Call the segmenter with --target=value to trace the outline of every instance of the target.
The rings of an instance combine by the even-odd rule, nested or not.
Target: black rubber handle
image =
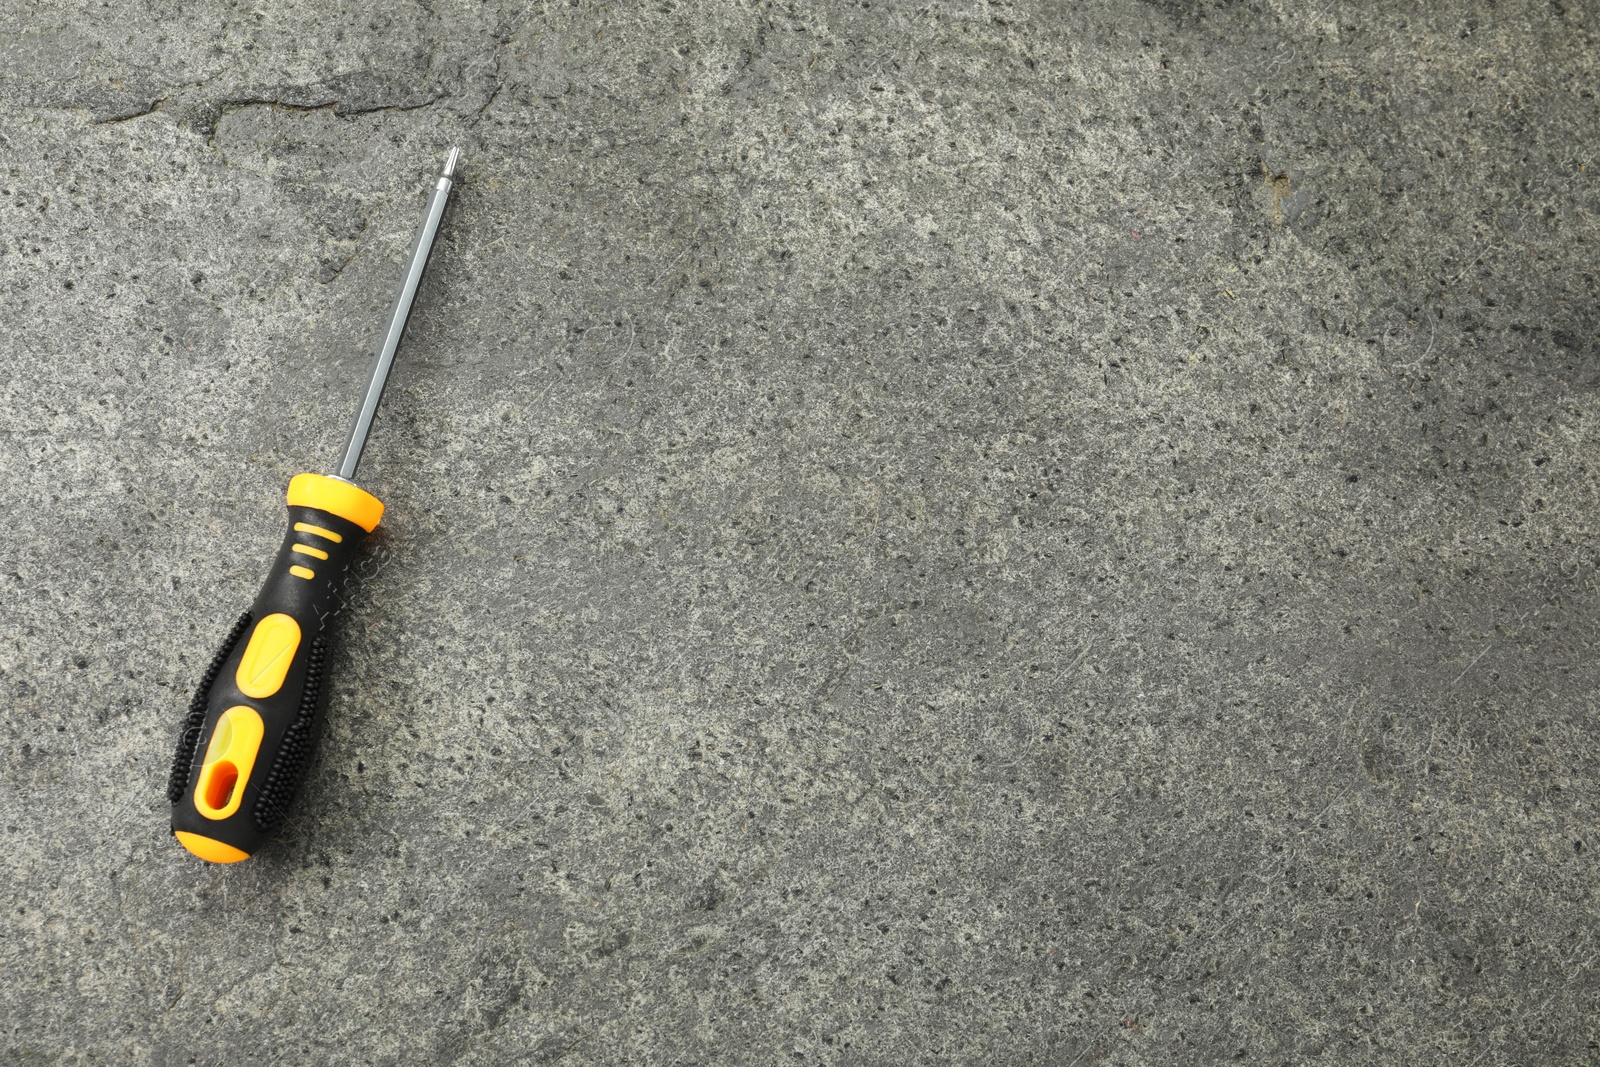
[[[251,610],[239,618],[214,657],[194,697],[179,740],[168,786],[173,831],[189,851],[214,862],[233,862],[251,856],[284,822],[313,751],[326,698],[325,669],[346,575],[368,532],[360,525],[315,507],[289,506],[289,530]]]

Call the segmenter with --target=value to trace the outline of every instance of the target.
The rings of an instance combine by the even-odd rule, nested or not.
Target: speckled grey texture
[[[0,4],[0,674],[4,695],[0,1064],[1327,1064],[1582,1065],[1600,1062],[1596,849],[1600,348],[1596,347],[1597,10],[1586,3],[758,3],[6,3]],[[203,867],[167,837],[163,780],[187,694],[277,545],[286,479],[333,463],[432,168],[454,143],[467,163],[361,474],[390,507],[347,614],[324,743],[284,838],[247,865]]]

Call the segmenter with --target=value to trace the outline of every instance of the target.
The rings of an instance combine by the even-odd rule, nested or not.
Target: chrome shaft
[[[428,197],[422,222],[415,236],[402,281],[384,329],[345,449],[338,465],[337,477],[350,481],[355,474],[421,279],[452,187],[460,149],[452,148],[434,186]]]

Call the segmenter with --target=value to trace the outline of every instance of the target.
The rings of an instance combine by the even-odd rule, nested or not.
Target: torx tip
[[[460,153],[459,147],[453,147],[449,153],[441,173],[445,177],[453,177]]]

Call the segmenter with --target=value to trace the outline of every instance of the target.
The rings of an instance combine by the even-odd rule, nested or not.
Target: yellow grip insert
[[[282,686],[301,638],[301,629],[294,617],[281,613],[274,613],[263,618],[256,626],[236,671],[236,683],[240,691],[252,698],[263,699],[274,695]]]
[[[296,522],[293,527],[296,532],[308,533],[327,540],[335,544],[342,543],[343,537],[338,533],[317,525],[301,522]]]
[[[218,720],[206,752],[194,794],[194,805],[203,816],[215,820],[226,819],[238,810],[264,734],[264,724],[258,712],[247,706],[239,705],[228,709]]]
[[[287,502],[290,506],[312,507],[332,514],[356,524],[369,533],[377,527],[385,508],[380,500],[350,482],[314,473],[302,473],[293,477],[288,487]]]

